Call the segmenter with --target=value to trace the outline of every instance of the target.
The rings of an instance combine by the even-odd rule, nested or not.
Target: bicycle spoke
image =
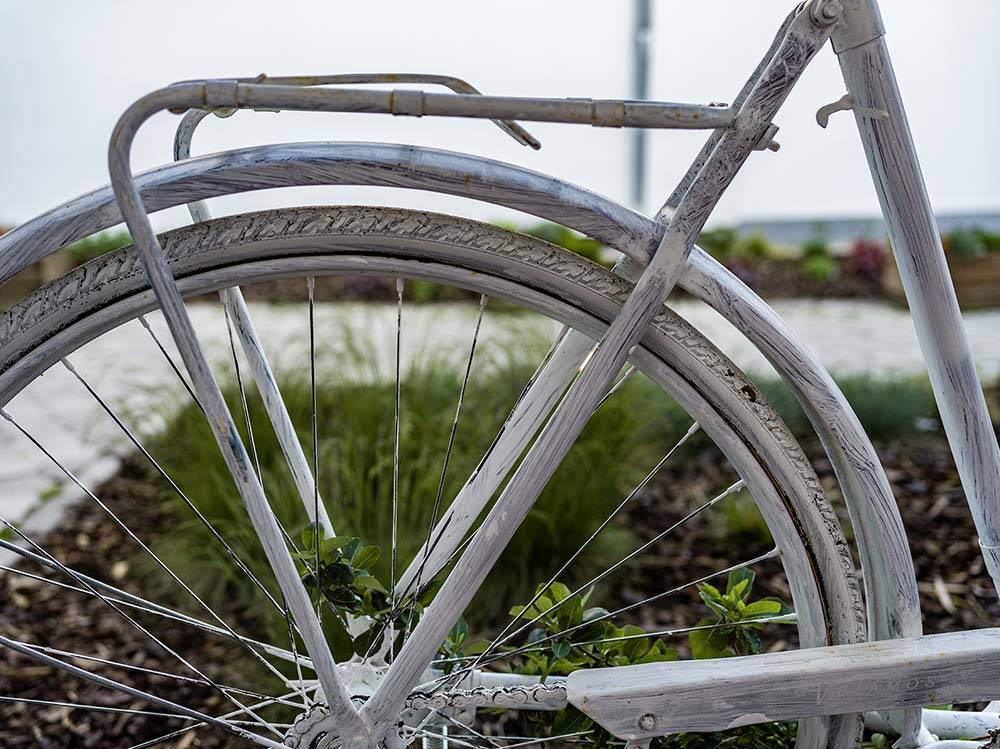
[[[0,635],[0,643],[15,651],[41,661],[49,665],[98,684],[135,696],[141,697],[169,710],[178,710],[184,714],[193,716],[201,720],[208,717],[197,712],[134,688],[127,686],[72,665],[54,657],[34,650],[25,644]],[[122,617],[132,627],[144,635],[218,692],[230,702],[241,709],[246,707],[231,693],[210,678],[109,599],[91,587],[91,592]],[[0,521],[26,542],[30,544],[48,557],[78,583],[88,587],[87,583],[77,576],[21,531],[1,517]],[[269,724],[248,709],[248,714],[265,727]],[[277,736],[281,734],[275,729],[271,729]]]
[[[780,550],[775,548],[768,552],[685,583],[608,612],[590,620],[542,637],[529,645],[496,654],[479,662],[479,666],[488,665],[501,660],[532,651],[545,643],[587,627],[598,622],[607,620],[647,604],[658,601],[687,589],[738,569],[751,566],[767,560],[780,556]],[[435,679],[419,687],[422,692],[438,684],[456,683],[474,670],[470,667],[466,667]]]
[[[412,590],[418,570],[422,576],[438,573],[444,559],[451,556],[454,548],[467,533],[522,453],[525,445],[540,428],[572,380],[578,375],[581,363],[593,348],[593,341],[581,334],[564,327],[556,337],[549,350],[524,388],[490,446],[453,501],[433,534],[433,539],[407,568],[397,586],[405,591]]]
[[[195,720],[187,716],[179,716],[173,713],[157,712],[135,709],[120,708],[96,705],[25,698],[0,695],[0,702],[22,704],[43,707],[56,707],[95,712],[101,712],[182,720]]]
[[[116,669],[137,672],[187,683],[211,686],[208,682],[201,679],[181,675],[112,660],[92,655],[88,655],[46,646],[25,643],[32,649],[52,655],[61,656],[79,661],[87,661],[107,666]],[[271,696],[226,684],[219,684],[229,691],[256,699],[273,699]]]
[[[127,749],[147,749],[185,734],[205,727],[210,724],[199,722],[194,724],[130,747]],[[279,697],[260,702],[250,706],[253,710],[277,704],[288,704],[287,700],[293,697],[298,693],[292,692]],[[234,716],[244,714],[245,710],[236,710],[221,716],[217,716],[217,720],[228,720]],[[305,692],[315,691],[319,689],[319,684],[306,688]]]
[[[171,369],[190,396],[193,402],[204,412],[204,409],[197,396],[192,386],[184,375],[176,362],[166,349],[161,341],[144,316],[140,315],[138,320],[142,326],[147,332],[152,339]]]
[[[391,547],[390,552],[390,612],[396,608],[396,585],[398,554],[399,477],[401,402],[401,358],[403,295],[404,286],[403,279],[396,279],[397,309],[395,350],[394,425],[392,485]],[[395,655],[395,639],[394,632],[390,632],[389,643],[390,662]],[[391,627],[391,616],[387,621]]]
[[[736,628],[771,623],[790,624],[797,623],[799,617],[794,612],[777,616],[756,618],[737,622],[723,622],[716,624],[701,625],[650,631],[642,634],[628,635],[576,642],[572,643],[573,646],[582,646],[612,642],[625,641],[643,638],[676,636],[693,632]]]
[[[53,707],[92,712],[99,712],[189,721],[195,721],[194,717],[177,715],[177,714],[136,709],[111,707],[107,706],[57,701],[4,696],[0,695],[0,702],[19,704],[42,707]],[[250,721],[227,720],[230,725],[255,727],[257,723]],[[292,724],[280,723],[271,723],[274,728],[288,728]]]
[[[524,386],[492,443],[467,481],[463,491],[473,482],[503,436],[520,404],[551,360],[571,330],[564,327],[559,332],[533,373]],[[422,568],[418,568],[417,575],[411,578],[408,584],[397,598],[404,602],[418,598],[441,573],[446,570],[472,540],[474,533],[465,538],[437,568],[432,578],[410,595],[415,585],[419,585]],[[453,508],[450,508],[437,529],[432,542],[424,544],[425,558],[433,554],[436,545],[444,536],[452,517]],[[598,408],[630,378],[636,370],[630,365],[598,405]],[[697,424],[693,424],[688,433],[684,435],[668,456],[690,438],[699,428]],[[392,608],[389,616],[380,631],[381,635],[398,609]],[[583,362],[577,366],[577,371],[581,370],[586,362],[586,356]],[[605,524],[595,532],[594,537],[602,530]],[[659,464],[652,473],[659,469]],[[396,585],[392,591],[396,593]]]
[[[115,512],[92,491],[66,466],[59,460],[5,410],[0,409],[0,415],[10,423],[64,473],[66,477],[100,507],[129,538],[138,545],[149,558],[196,602],[207,613],[241,642],[251,654],[268,670],[287,685],[287,678],[254,648],[236,634],[229,624],[169,567],[150,547],[143,542]]]
[[[629,503],[633,501],[677,451],[695,434],[700,430],[700,425],[696,421],[668,451],[662,458],[612,511],[583,543],[561,566],[544,585],[539,587],[525,608],[530,609],[537,601],[580,556],[600,534],[620,513]],[[524,627],[508,636],[509,629],[517,623],[517,617],[512,617],[502,631],[491,643],[484,654],[511,638],[524,629]],[[632,557],[630,556],[617,564],[615,568],[619,567]],[[613,570],[609,570],[604,574],[609,574]],[[732,492],[732,488],[726,492]],[[671,532],[672,528],[665,533]],[[687,518],[680,522],[685,522]]]
[[[254,574],[238,554],[214,526],[194,504],[186,494],[151,454],[134,433],[111,407],[97,392],[68,359],[63,358],[62,363],[77,379],[121,430],[132,444],[154,468],[164,481],[166,481],[173,491],[195,515],[202,524],[223,547],[231,558],[257,589],[261,591],[278,611],[287,614],[263,583]]]
[[[436,493],[426,540],[423,546],[424,554],[420,567],[417,571],[415,588],[419,589],[423,572],[431,550],[431,539],[438,520],[448,469],[461,416],[475,353],[488,298],[484,293],[480,298],[479,309],[472,340],[450,432]],[[409,616],[406,628],[408,633],[413,618]]]
[[[431,713],[437,716],[451,724],[470,732],[470,737],[474,738],[478,738],[485,741],[495,748],[501,746],[494,737],[490,737],[478,731],[472,726],[436,709],[432,709]],[[451,736],[455,736],[455,734],[448,734]]]
[[[762,624],[794,624],[798,622],[798,617],[795,612],[771,617],[762,617],[736,622],[724,622],[716,624],[699,625],[658,630],[645,631],[640,634],[626,635],[589,640],[575,641],[570,643],[570,647],[583,647],[591,645],[642,639],[674,637],[688,634],[692,632],[731,629],[736,629],[742,627],[751,627]],[[477,657],[472,655],[438,659],[433,661],[431,665],[441,666],[449,664],[464,663]],[[517,654],[523,654],[535,652],[543,652],[545,648],[533,644],[518,649]],[[475,668],[475,664],[468,668]]]
[[[565,601],[585,591],[603,580],[632,560],[668,536],[694,518],[727,497],[739,492],[744,485],[741,479],[716,496],[700,505],[679,520],[644,543],[606,569],[573,590],[567,598],[556,602],[546,611],[552,611],[561,607]],[[522,625],[516,630],[500,640],[497,644],[503,644],[540,621],[543,615],[539,615]],[[537,601],[542,594],[538,593],[532,602]]]
[[[315,601],[315,607],[318,620],[322,623],[321,593],[320,576],[320,551],[322,534],[318,520],[319,516],[319,457],[318,434],[317,394],[315,352],[315,279],[311,276],[307,280],[308,296],[309,343],[311,405],[311,424],[313,475],[313,502],[314,532],[315,559],[314,570],[316,586]]]
[[[615,394],[619,391],[622,386],[634,376],[638,369],[633,365],[629,365],[624,371],[620,377],[597,404],[595,411],[601,407],[606,402]]]
[[[34,651],[24,643],[0,635],[0,644],[52,667],[63,671],[73,676],[89,681],[112,690],[144,700],[172,713],[177,717],[184,717],[220,728],[236,735],[272,749],[286,749],[285,745],[267,738],[221,718],[214,717],[147,692],[99,675],[52,656]],[[257,727],[267,728],[280,738],[284,735],[275,725],[262,720],[253,712],[259,706],[246,706],[238,704],[239,709],[236,714],[246,713],[258,721]]]
[[[245,425],[255,466],[262,490],[266,493],[261,465],[249,409],[248,402],[235,342],[232,319],[230,311],[230,295],[234,290],[228,289],[220,292],[220,299],[222,303],[234,369],[236,377]],[[299,682],[302,678],[295,639],[296,627],[293,622],[287,604],[282,593],[283,605],[278,608],[284,618],[288,632],[290,645],[294,656]],[[286,540],[294,548],[289,535],[272,508],[272,515]]]
[[[108,600],[118,605],[190,626],[208,633],[236,641],[243,641],[277,658],[290,662],[295,662],[293,652],[241,635],[234,635],[222,628],[134,595],[72,569],[56,561],[52,561],[0,539],[0,547],[17,554],[23,558],[58,571],[66,570],[65,574],[85,584],[87,588],[75,586],[5,565],[0,565],[0,570],[50,585],[57,588],[97,598],[102,597],[91,588],[104,591]],[[306,656],[300,656],[299,661],[304,667],[311,668],[311,662]],[[10,527],[8,522],[0,519],[0,523]]]
[[[259,480],[263,489],[263,477],[254,432],[251,421],[247,398],[233,332],[232,322],[228,305],[224,296],[225,292],[221,292],[220,298],[222,302],[233,364],[245,426],[247,431],[250,448]]]

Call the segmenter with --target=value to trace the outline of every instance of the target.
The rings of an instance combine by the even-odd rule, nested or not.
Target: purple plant
[[[859,238],[852,244],[848,255],[844,261],[845,270],[850,274],[864,277],[874,280],[878,280],[887,261],[887,254],[883,245],[875,241]]]

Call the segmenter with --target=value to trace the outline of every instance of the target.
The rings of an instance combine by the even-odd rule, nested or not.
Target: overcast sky
[[[446,73],[464,77],[485,92],[506,95],[629,97],[631,4],[625,0],[508,0],[502,3],[443,0],[350,3],[289,0],[173,1],[99,0],[0,0],[5,24],[0,56],[0,90],[4,99],[0,129],[0,223],[16,223],[107,181],[106,149],[109,134],[122,109],[142,94],[175,80],[213,76],[378,71]],[[890,46],[933,202],[940,213],[1000,209],[1000,159],[995,136],[1000,118],[1000,4],[992,0],[883,0]],[[362,115],[242,113],[228,120],[209,119],[195,138],[194,153],[276,141],[361,140],[404,142],[477,153],[523,165],[576,182],[621,201],[628,202],[628,135],[623,131],[566,125],[529,125],[544,145],[538,153],[517,144],[488,122]],[[771,217],[870,216],[879,210],[850,114],[838,114],[825,132],[814,123],[814,110],[844,93],[834,54],[827,48],[814,60],[778,117],[780,153],[756,153],[716,210],[715,222]],[[704,2],[654,0],[650,98],[688,102],[730,101],[766,48],[792,1]],[[501,209],[453,198],[371,188],[300,188],[215,200],[217,214],[277,205],[378,202],[456,212],[483,219],[508,218]],[[706,132],[650,132],[646,211],[655,211],[684,171]],[[176,117],[162,113],[142,129],[134,153],[134,164],[141,170],[169,160]],[[183,213],[161,213],[159,227],[183,223]]]

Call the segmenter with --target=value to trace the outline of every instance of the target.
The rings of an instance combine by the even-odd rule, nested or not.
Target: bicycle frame
[[[755,123],[754,138],[738,145],[740,157],[712,176],[704,172],[719,144],[741,125],[741,106],[754,89],[748,84],[732,107],[520,99],[423,94],[419,92],[304,91],[296,86],[227,81],[175,85],[144,99],[123,117],[113,142],[112,173],[122,211],[146,260],[157,292],[201,397],[211,397],[212,382],[192,331],[185,329],[183,309],[167,268],[158,262],[156,241],[148,227],[148,218],[127,164],[128,143],[141,121],[160,108],[273,107],[330,111],[379,111],[408,115],[439,114],[507,120],[538,119],[618,126],[706,127],[717,130],[658,218],[667,228],[628,214],[615,212],[584,195],[555,197],[554,185],[522,179],[519,208],[541,199],[554,219],[603,239],[631,253],[619,271],[638,279],[634,323],[615,322],[622,337],[604,365],[604,375],[616,373],[621,355],[627,356],[630,331],[643,329],[642,318],[678,282],[724,312],[773,360],[806,403],[845,486],[856,528],[875,529],[874,535],[901,533],[897,512],[876,471],[862,469],[874,451],[849,418],[840,417],[839,393],[814,361],[749,290],[742,289],[701,253],[686,258],[705,216],[748,152],[770,138],[770,115]],[[849,92],[858,104],[857,120],[947,434],[994,582],[1000,577],[1000,457],[960,319],[960,315],[882,36],[884,32],[874,0],[850,0],[832,34]],[[865,567],[872,638],[919,635],[919,618],[912,569],[891,554],[880,556],[858,533]],[[383,737],[377,727],[392,713],[398,696],[376,693],[362,726],[352,705],[342,699],[335,668],[319,674],[327,695],[357,741]],[[257,481],[226,414],[216,409],[213,421],[245,498],[260,509]],[[66,231],[38,226],[42,240],[13,258],[0,252],[0,272],[7,278],[28,256],[37,257],[74,238],[86,225],[62,215]],[[770,719],[764,694],[757,710],[738,717],[744,723]],[[935,652],[943,665],[967,643],[941,644]],[[569,699],[586,711],[595,692],[582,686]],[[91,221],[107,223],[112,218],[91,199]],[[415,686],[414,666],[395,686],[396,692]],[[909,713],[908,731],[914,736],[919,725],[919,711]],[[860,112],[860,107],[887,112],[887,119],[874,119]],[[309,650],[315,664],[324,646],[314,637]],[[704,678],[710,681],[727,676],[725,662]],[[842,703],[832,712],[802,710],[796,717],[844,712]],[[587,368],[600,383],[600,359],[593,358]],[[701,201],[682,200],[695,186],[703,191]],[[994,653],[993,642],[980,639],[980,653]],[[203,199],[190,186],[182,203]],[[433,632],[421,634],[425,649],[435,644]],[[294,598],[294,584],[287,576],[281,587]],[[768,67],[762,63],[749,83],[757,83]],[[808,10],[829,8],[837,3],[814,3]],[[7,235],[11,243],[26,235],[20,230]],[[990,689],[993,683],[986,677],[976,688]],[[847,662],[850,652],[829,656]],[[460,599],[446,600],[451,609],[460,606]],[[611,704],[615,695],[600,693]],[[575,212],[566,207],[576,198]]]

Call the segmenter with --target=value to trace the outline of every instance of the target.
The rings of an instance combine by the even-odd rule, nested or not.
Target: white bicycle
[[[135,243],[70,271],[0,316],[0,405],[8,426],[33,443],[118,525],[132,548],[97,551],[86,565],[65,558],[10,521],[2,546],[23,560],[4,574],[96,600],[177,668],[152,671],[125,653],[73,652],[43,637],[0,639],[18,666],[57,670],[121,699],[87,703],[49,692],[3,695],[8,706],[109,712],[163,729],[124,746],[180,745],[211,729],[267,747],[402,747],[412,742],[507,747],[549,742],[631,746],[777,721],[797,721],[797,747],[856,746],[865,721],[900,735],[898,746],[976,747],[1000,726],[999,714],[921,710],[926,705],[1000,697],[1000,629],[922,637],[915,575],[894,498],[871,443],[834,382],[800,340],[752,291],[694,244],[718,199],[753,152],[771,147],[779,107],[811,59],[831,38],[849,94],[817,113],[821,123],[839,108],[854,111],[941,413],[992,579],[1000,581],[1000,457],[898,94],[875,0],[808,0],[790,12],[758,66],[731,104],[698,105],[637,101],[485,97],[459,79],[414,75],[354,75],[190,81],[167,86],[139,100],[121,116],[110,143],[111,185],[70,201],[0,237],[0,284],[51,252],[124,221]],[[571,591],[558,580],[649,480],[639,484],[566,560],[536,560],[541,586],[509,620],[499,602],[487,646],[464,652],[461,617],[591,416],[637,370],[690,415],[690,428],[652,469],[657,470],[698,431],[709,436],[739,476],[654,539],[659,540],[746,488],[767,523],[775,548],[613,611],[582,609],[586,591],[655,545],[646,542]],[[524,145],[539,146],[516,120],[711,131],[705,145],[662,209],[652,219],[556,178],[473,156],[400,145],[324,143],[266,145],[189,159],[194,129],[210,113],[226,116],[238,110],[293,110],[490,118]],[[381,581],[367,571],[377,552],[335,532],[338,514],[317,480],[319,431],[315,382],[314,279],[328,277],[381,277],[396,289],[394,434],[387,461],[392,479],[390,575]],[[52,367],[66,367],[218,543],[226,558],[287,624],[285,641],[264,641],[225,620],[60,458],[57,448],[16,418],[16,397]],[[72,361],[75,352],[113,331],[152,337],[179,378],[188,381],[145,316],[162,312],[189,378],[191,396],[210,426],[270,568],[261,576],[241,558],[247,553],[200,511]],[[427,534],[408,544],[399,538],[401,393],[399,355],[402,336],[435,334],[407,328],[406,289],[416,280],[473,292],[481,301]],[[454,497],[441,496],[463,406],[488,297],[563,327],[511,409],[496,438]],[[398,209],[344,206],[291,208],[210,219],[205,199],[257,189],[326,184],[392,186],[460,195],[516,209],[579,231],[623,253],[612,271],[531,237],[460,218]],[[701,626],[726,631],[795,623],[799,650],[703,660],[675,660],[663,641],[699,625],[665,631],[622,629],[642,607],[670,605],[670,596],[729,575],[731,601],[747,589],[744,570],[772,561],[783,569],[794,612],[770,601],[744,620]],[[762,351],[799,398],[837,472],[863,571],[863,592],[836,516],[802,450],[753,385],[699,333],[663,304],[675,286],[714,307]],[[240,429],[247,401],[230,408],[201,347],[184,298],[220,291],[230,332],[250,367],[238,390],[256,384],[300,502],[298,527],[280,523]],[[239,287],[276,279],[298,279],[309,311],[307,337],[312,375],[311,444],[303,445]],[[132,141],[142,122],[163,109],[184,115],[175,140],[176,162],[136,176],[128,166]],[[186,596],[186,607],[171,606],[103,571],[127,553],[143,556]],[[247,660],[249,684],[232,684],[198,666],[198,647],[208,638],[228,642]],[[156,237],[147,214],[177,205],[189,206],[193,225]],[[441,83],[456,93],[344,88],[344,83]],[[550,714],[517,724],[537,729],[529,736],[494,730],[506,710]],[[191,684],[204,688],[198,705],[177,698]],[[336,659],[345,631],[354,654]],[[524,673],[548,657],[553,672]]]

